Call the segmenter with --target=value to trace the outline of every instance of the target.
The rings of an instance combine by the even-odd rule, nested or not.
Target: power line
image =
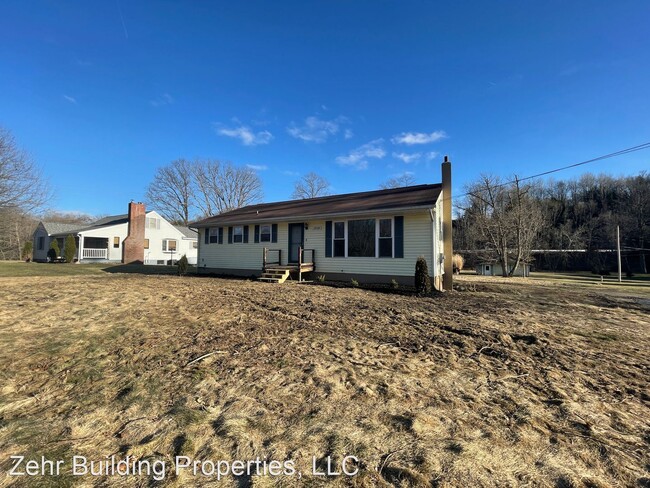
[[[494,186],[491,188],[498,188],[509,185],[517,181],[524,181],[544,176],[584,165],[599,161],[616,157],[650,148],[650,141],[642,144],[624,149],[587,160],[542,172],[537,174],[515,179]],[[452,195],[451,199],[460,198],[466,196],[471,195],[471,191],[460,195]]]

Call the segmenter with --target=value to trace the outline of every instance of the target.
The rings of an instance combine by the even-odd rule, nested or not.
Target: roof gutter
[[[391,214],[397,212],[404,212],[422,210],[431,210],[431,204],[425,205],[394,208],[377,210],[370,210],[347,212],[343,212],[324,214],[285,217],[246,219],[248,220],[230,220],[226,222],[220,222],[216,220],[212,222],[198,222],[187,226],[193,229],[212,227],[227,224],[247,224],[263,222],[294,222],[315,220],[346,216]]]

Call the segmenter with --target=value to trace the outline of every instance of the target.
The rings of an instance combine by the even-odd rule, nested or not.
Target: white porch
[[[108,249],[104,248],[105,249],[97,248],[83,248],[82,253],[82,259],[108,259]]]
[[[77,254],[80,258],[81,261],[104,261],[109,260],[109,248],[110,238],[104,237],[85,236],[81,233],[78,238],[78,247]]]

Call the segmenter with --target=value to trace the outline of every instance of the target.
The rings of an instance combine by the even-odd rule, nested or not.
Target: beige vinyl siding
[[[304,233],[305,239],[304,248],[315,250],[315,270],[316,274],[339,273],[396,276],[413,276],[417,257],[423,255],[427,260],[430,272],[433,275],[433,224],[428,210],[420,210],[412,212],[400,212],[393,215],[356,215],[350,218],[326,219],[335,221],[340,220],[355,220],[367,218],[386,218],[400,215],[404,217],[404,258],[383,258],[369,257],[325,258],[325,220],[306,220],[307,228]],[[208,229],[200,229],[199,243],[199,267],[226,271],[230,269],[249,270],[260,273],[262,266],[263,247],[282,250],[282,264],[286,264],[288,256],[288,223],[278,223],[278,243],[254,243],[254,224],[249,224],[249,242],[228,244],[228,226],[224,226],[224,244],[205,244],[205,233]]]
[[[308,222],[308,228],[305,232],[305,249],[315,249],[315,270],[317,274],[338,273],[396,276],[413,276],[417,257],[423,255],[427,259],[430,273],[433,273],[432,262],[432,223],[428,209],[414,213],[398,213],[404,217],[404,233],[403,237],[404,249],[404,258],[350,257],[325,257],[325,220],[312,221]],[[392,216],[382,215],[355,216],[347,218],[330,219],[334,221],[353,220],[368,218],[386,218]]]
[[[278,242],[254,243],[255,224],[249,224],[249,243],[228,243],[228,226],[223,226],[223,244],[211,243],[205,244],[205,233],[208,229],[200,229],[199,242],[199,257],[198,264],[201,268],[250,270],[260,272],[262,268],[263,256],[263,249],[281,249],[282,264],[287,264],[288,244],[288,223],[278,223]],[[275,259],[275,253],[272,258]]]

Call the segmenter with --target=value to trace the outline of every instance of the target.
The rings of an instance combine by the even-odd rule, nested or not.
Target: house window
[[[271,242],[271,225],[267,224],[265,224],[260,226],[260,242]]]
[[[376,245],[375,241],[376,237],[376,223],[375,219],[364,219],[360,220],[352,220],[348,221],[348,257],[376,257]]]
[[[192,243],[192,247],[193,249],[197,249],[198,247],[198,243],[197,241],[193,241]]]
[[[162,250],[166,252],[176,252],[177,248],[177,241],[173,239],[164,239],[162,242]]]
[[[220,228],[213,227],[208,229],[209,235],[209,243],[218,243],[219,229]]]
[[[149,239],[144,239],[144,249],[149,249]]]
[[[160,219],[152,217],[147,217],[146,220],[145,226],[146,228],[155,229],[160,229]]]
[[[334,222],[333,251],[333,257],[345,257],[345,222]]]
[[[113,239],[113,247],[115,248],[119,248],[120,242],[120,240],[119,236],[115,236]]]
[[[379,249],[379,257],[393,257],[393,232],[392,228],[393,224],[393,219],[380,219],[379,222],[378,247]]]
[[[43,236],[39,236],[38,239],[37,249],[39,250],[43,250],[44,248],[44,238]]]
[[[235,226],[233,229],[233,242],[236,243],[242,243],[243,241],[243,226]]]

